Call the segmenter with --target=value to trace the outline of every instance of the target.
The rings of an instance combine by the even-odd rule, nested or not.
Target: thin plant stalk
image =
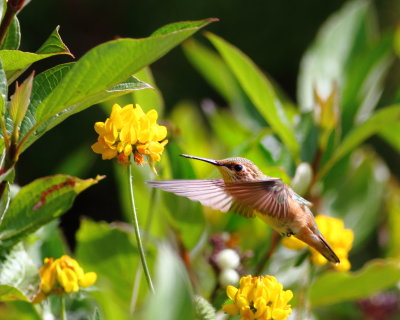
[[[146,258],[141,238],[138,220],[134,196],[133,178],[132,171],[132,165],[131,162],[128,166],[129,177],[129,185],[131,204],[131,211],[130,209],[131,220],[135,233],[138,248],[140,256],[142,267],[149,287],[152,293],[154,293],[154,289],[149,270],[147,265]]]
[[[60,313],[61,320],[67,320],[66,310],[65,305],[65,295],[63,294],[61,295],[60,296],[60,311],[61,315]]]
[[[147,236],[150,229],[154,214],[154,209],[156,201],[155,202],[156,193],[157,189],[153,188],[151,190],[150,201],[147,215],[145,216],[147,217],[145,227],[145,232],[143,238],[143,242],[146,247],[147,244]],[[132,292],[130,308],[130,313],[132,314],[134,312],[139,292],[142,275],[143,272],[143,268],[139,265],[135,276],[133,288]]]

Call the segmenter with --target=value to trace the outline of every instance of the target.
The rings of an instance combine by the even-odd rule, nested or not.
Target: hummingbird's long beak
[[[193,156],[184,154],[181,154],[180,156],[191,159],[194,159],[203,161],[217,166],[221,166],[223,164],[221,164],[215,160],[206,158]]]

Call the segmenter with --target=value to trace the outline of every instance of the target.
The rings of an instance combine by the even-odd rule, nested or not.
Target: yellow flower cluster
[[[348,259],[348,253],[351,249],[354,238],[354,232],[350,229],[345,229],[343,221],[340,219],[322,215],[318,215],[315,219],[319,229],[340,260],[340,264],[334,265],[334,268],[339,271],[347,271],[352,267]],[[294,237],[283,238],[282,244],[286,247],[293,250],[300,250],[306,246],[306,244]],[[313,248],[309,247],[311,254],[311,260],[314,265],[320,266],[325,264],[329,261]]]
[[[249,275],[241,278],[239,288],[232,286],[227,286],[227,294],[233,303],[226,303],[221,310],[231,315],[235,315],[239,314],[242,317],[241,320],[272,320],[284,320],[289,316],[292,310],[290,305],[287,303],[292,299],[293,295],[292,290],[283,290],[283,286],[279,283],[275,277],[269,275],[265,276],[253,277]]]
[[[158,117],[157,111],[153,109],[145,113],[139,105],[133,107],[132,103],[121,108],[118,104],[113,104],[112,111],[110,117],[104,122],[96,122],[94,127],[95,131],[99,134],[98,141],[92,145],[92,149],[95,153],[102,154],[102,160],[111,159],[117,157],[120,163],[129,163],[129,157],[133,152],[135,161],[140,165],[145,163],[144,156],[147,156],[152,167],[154,162],[159,161],[161,155],[168,140],[164,140],[167,134],[167,130],[165,126],[158,125],[156,122]]]
[[[75,292],[79,291],[79,287],[85,288],[94,284],[97,278],[96,273],[92,272],[85,273],[77,261],[67,255],[64,255],[60,258],[55,260],[52,258],[44,258],[44,264],[40,269],[40,279],[41,277],[39,292],[33,300],[34,303],[39,303],[50,294],[59,294]]]

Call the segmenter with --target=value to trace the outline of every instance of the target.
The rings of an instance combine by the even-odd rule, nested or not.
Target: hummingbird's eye
[[[234,170],[238,172],[240,172],[243,168],[243,166],[238,164],[234,166]]]

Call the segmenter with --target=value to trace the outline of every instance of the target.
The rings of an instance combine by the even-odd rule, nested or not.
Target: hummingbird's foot
[[[290,237],[290,236],[294,235],[294,232],[292,230],[288,229],[287,232],[282,234],[282,236]]]

